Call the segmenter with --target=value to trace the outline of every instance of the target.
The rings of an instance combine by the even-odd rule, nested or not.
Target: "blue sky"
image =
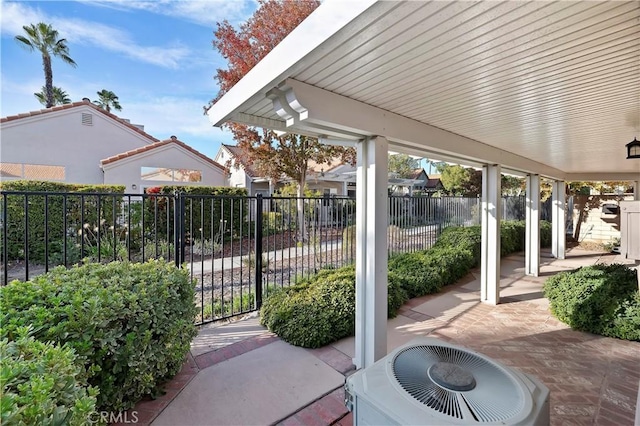
[[[148,133],[162,140],[174,135],[210,157],[215,155],[221,143],[233,143],[230,134],[213,127],[203,113],[202,107],[217,94],[217,84],[213,77],[216,69],[227,65],[211,44],[216,23],[226,19],[235,25],[246,20],[258,6],[254,0],[165,1],[83,0],[79,1],[30,1],[1,3],[1,80],[0,113],[2,117],[43,108],[32,94],[45,85],[41,57],[20,47],[13,38],[22,32],[22,26],[42,21],[52,25],[68,43],[70,55],[78,65],[76,69],[57,59],[53,60],[53,83],[67,92],[74,102],[86,97],[95,100],[97,91],[104,89],[114,91],[123,109],[117,115],[143,125]]]

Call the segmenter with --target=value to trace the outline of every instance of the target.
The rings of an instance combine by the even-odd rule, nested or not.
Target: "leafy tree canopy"
[[[36,51],[41,54],[45,79],[45,107],[49,108],[55,105],[53,86],[53,77],[51,61],[51,57],[58,57],[66,63],[74,67],[78,64],[69,56],[69,51],[65,39],[59,38],[58,32],[49,24],[41,22],[40,23],[23,26],[24,35],[16,35],[15,40],[20,46],[32,52]]]
[[[52,90],[53,92],[53,106],[67,104],[71,103],[71,100],[67,92],[56,86],[53,86]],[[34,95],[41,104],[46,107],[47,103],[46,87],[44,85],[40,92],[34,93]]]
[[[104,89],[103,90],[96,92],[98,96],[98,100],[92,102],[109,113],[113,109],[118,111],[122,110],[121,104],[120,106],[119,101],[118,95],[117,97],[114,92]]]
[[[282,40],[312,12],[319,6],[320,2],[315,0],[300,1],[282,0],[259,0],[259,7],[250,18],[237,29],[227,21],[218,24],[214,36],[213,45],[227,61],[227,68],[217,70],[215,77],[219,85],[219,93],[210,103],[206,110],[226,93]],[[226,126],[231,130],[248,163],[254,166],[257,172],[269,178],[274,182],[286,177],[298,183],[298,196],[302,195],[308,173],[308,162],[312,160],[319,164],[328,163],[332,158],[340,157],[343,161],[353,163],[355,159],[355,151],[351,149],[321,145],[316,138],[290,134],[279,136],[269,129],[260,129],[229,122]]]
[[[408,155],[404,154],[397,154],[393,155],[389,155],[388,166],[389,172],[395,173],[401,178],[411,178],[416,169],[420,169],[420,161]]]

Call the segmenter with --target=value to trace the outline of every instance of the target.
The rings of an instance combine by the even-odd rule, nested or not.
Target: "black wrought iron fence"
[[[29,192],[3,191],[0,201],[2,236],[2,283],[6,285],[12,279],[25,280],[59,265],[68,266],[80,262],[143,261],[153,258],[163,258],[189,270],[194,282],[199,313],[197,323],[204,323],[249,312],[259,308],[263,297],[275,288],[289,285],[324,268],[336,268],[355,262],[355,199],[343,197],[299,198],[291,197],[244,197],[183,194],[140,194]],[[475,198],[445,197],[391,197],[389,201],[388,245],[390,254],[428,249],[447,225],[469,226],[479,223],[479,200]],[[524,199],[517,197],[503,200],[504,218],[524,219]]]

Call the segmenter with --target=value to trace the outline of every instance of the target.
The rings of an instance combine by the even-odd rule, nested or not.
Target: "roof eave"
[[[241,111],[243,106],[266,95],[267,91],[276,86],[290,75],[294,67],[306,56],[321,45],[374,4],[377,0],[353,0],[346,3],[339,0],[326,0],[308,17],[281,42],[227,93],[210,108],[207,113],[211,122],[218,127],[228,121],[238,121],[237,113]]]

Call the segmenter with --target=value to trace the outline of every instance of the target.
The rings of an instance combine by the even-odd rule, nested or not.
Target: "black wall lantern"
[[[628,154],[627,159],[640,159],[640,141],[638,141],[634,136],[634,140],[626,145]]]

